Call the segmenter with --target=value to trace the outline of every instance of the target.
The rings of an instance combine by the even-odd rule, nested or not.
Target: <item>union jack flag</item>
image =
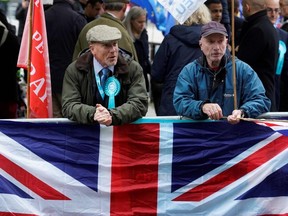
[[[161,121],[160,120],[112,127],[104,127],[97,125],[81,125],[69,122],[47,123],[0,121],[0,215],[30,216],[39,215],[88,215],[119,215],[123,216],[136,215],[190,215],[243,215],[247,216],[288,215],[288,209],[288,167],[287,163],[288,151],[288,124],[281,122],[242,122],[236,125],[231,125],[223,121],[204,122],[198,121]]]

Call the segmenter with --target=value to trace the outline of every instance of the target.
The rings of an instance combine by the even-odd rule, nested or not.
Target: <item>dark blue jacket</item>
[[[62,93],[62,84],[65,71],[68,65],[71,63],[75,45],[79,34],[83,27],[85,26],[86,22],[85,18],[75,11],[74,10],[72,4],[68,3],[68,1],[62,0],[54,0],[54,4],[49,9],[45,11],[46,26],[48,43],[50,65],[51,77],[52,91],[56,93]]]
[[[166,35],[157,52],[154,58],[151,75],[153,80],[160,83],[163,83],[163,86],[161,100],[159,108],[157,115],[164,116],[170,116],[177,115],[173,105],[173,94],[178,76],[183,67],[197,58],[201,55],[201,51],[199,45],[200,33],[201,29],[201,25],[186,26],[182,25],[174,25],[171,29],[168,35]]]
[[[139,64],[140,64],[143,69],[143,73],[145,80],[146,87],[147,91],[149,91],[149,87],[148,74],[151,74],[151,64],[149,58],[149,47],[148,38],[148,34],[146,29],[144,29],[141,34],[139,39],[135,39],[134,44],[137,54]]]
[[[276,28],[279,38],[279,40],[283,41],[285,43],[286,47],[286,52],[284,58],[284,62],[282,70],[281,75],[276,75],[275,79],[276,89],[276,101],[277,107],[279,111],[283,111],[287,112],[288,110],[288,102],[287,104],[288,98],[288,33],[282,29]]]
[[[0,103],[15,102],[15,104],[18,100],[17,77],[16,79],[17,69],[17,62],[19,51],[20,46],[17,38],[9,27],[9,24],[7,20],[5,15],[0,11],[0,22],[2,23],[0,26],[0,42],[3,38],[3,42],[0,46],[1,71],[0,90]],[[4,116],[0,113],[0,118]]]

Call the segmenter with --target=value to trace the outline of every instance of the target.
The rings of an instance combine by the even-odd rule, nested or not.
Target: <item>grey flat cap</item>
[[[86,35],[87,42],[94,42],[107,43],[107,42],[119,40],[122,36],[120,31],[118,28],[112,27],[105,25],[97,25],[88,30],[88,31]]]

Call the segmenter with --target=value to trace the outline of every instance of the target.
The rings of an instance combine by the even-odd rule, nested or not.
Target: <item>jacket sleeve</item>
[[[267,97],[265,94],[265,89],[263,85],[256,72],[247,64],[243,62],[240,62],[240,67],[237,67],[237,77],[238,83],[237,85],[242,88],[240,94],[240,108],[244,110],[246,115],[246,117],[253,118],[254,118],[266,112],[269,112],[271,106],[271,102]],[[238,63],[239,65],[239,60]]]
[[[114,108],[110,110],[112,117],[112,125],[120,125],[132,122],[146,115],[148,108],[148,96],[146,90],[145,84],[145,80],[143,75],[141,66],[135,61],[132,61],[129,67],[129,75],[131,83],[127,92],[127,101],[121,105]]]
[[[175,111],[176,109],[177,114],[183,116],[188,117],[194,119],[204,119],[208,116],[204,114],[201,109],[201,105],[206,101],[199,100],[196,100],[199,89],[197,89],[199,85],[196,83],[196,79],[194,78],[193,74],[196,69],[195,63],[190,63],[183,68],[179,75],[174,92],[173,100]]]
[[[62,100],[62,112],[63,116],[73,121],[76,121],[84,124],[95,123],[93,119],[94,118],[94,114],[96,110],[95,106],[93,106],[82,103],[81,97],[81,86],[87,86],[87,83],[83,83],[82,80],[84,80],[80,77],[83,76],[78,72],[76,72],[75,66],[75,62],[73,62],[73,63],[69,65],[65,73],[64,80],[63,79]]]

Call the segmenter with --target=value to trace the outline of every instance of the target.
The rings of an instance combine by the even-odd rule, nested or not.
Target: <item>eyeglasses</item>
[[[280,11],[280,8],[273,8],[267,7],[266,9],[268,13],[274,13],[272,12],[279,13],[280,13],[281,9]]]

